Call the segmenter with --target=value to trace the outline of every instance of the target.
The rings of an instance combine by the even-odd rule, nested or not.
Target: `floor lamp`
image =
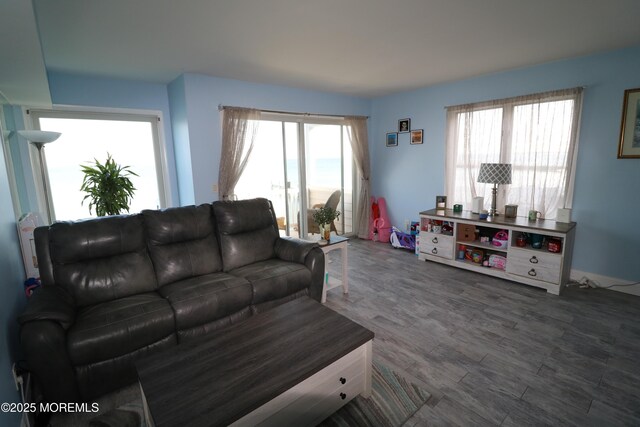
[[[497,216],[498,214],[496,206],[497,188],[498,184],[511,184],[512,174],[512,164],[492,163],[481,163],[477,183],[489,183],[494,185],[492,189],[492,201],[491,208],[489,212],[489,216]]]
[[[40,170],[45,199],[46,209],[48,224],[50,224],[52,220],[50,205],[49,195],[42,151],[44,144],[52,142],[56,140],[60,137],[61,133],[48,131],[34,130],[22,130],[17,133],[35,146],[38,151]]]

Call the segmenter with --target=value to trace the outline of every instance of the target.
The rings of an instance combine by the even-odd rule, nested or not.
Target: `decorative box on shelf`
[[[563,223],[547,220],[529,221],[526,217],[507,218],[503,216],[493,216],[486,220],[480,220],[478,214],[474,214],[469,211],[455,212],[450,209],[442,210],[431,209],[420,213],[420,231],[421,237],[419,259],[432,261],[546,289],[548,292],[559,295],[564,285],[569,281],[576,222]],[[445,222],[452,227],[453,235],[442,234],[442,226]]]

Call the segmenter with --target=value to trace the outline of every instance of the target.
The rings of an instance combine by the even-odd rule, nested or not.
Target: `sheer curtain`
[[[499,210],[503,210],[504,204],[518,204],[519,215],[525,215],[531,209],[541,211],[544,218],[555,218],[557,207],[571,207],[577,150],[579,122],[582,100],[582,87],[494,101],[449,107],[447,113],[446,193],[451,203],[460,203],[467,207],[471,206],[472,197],[483,196],[488,210],[491,197],[491,184],[480,184],[476,182],[480,163],[512,163],[512,184],[499,186],[498,203]]]
[[[368,238],[368,231],[370,211],[369,207],[370,193],[370,164],[368,142],[367,121],[366,117],[349,116],[344,118],[350,130],[349,134],[354,159],[360,175],[360,181],[358,194],[357,209],[356,215],[358,227],[357,234],[359,238]]]
[[[224,107],[222,115],[222,143],[218,182],[220,199],[223,200],[231,200],[235,198],[234,189],[246,165],[252,150],[259,123],[260,114],[259,110],[233,107]]]

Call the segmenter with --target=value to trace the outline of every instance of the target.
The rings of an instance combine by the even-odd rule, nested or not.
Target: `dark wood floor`
[[[349,295],[343,295],[340,288],[330,290],[327,300],[328,306],[374,331],[374,358],[428,390],[433,395],[404,426],[443,425],[498,425],[511,426],[534,425],[600,425],[605,426],[640,425],[640,298],[612,291],[568,288],[560,298],[539,289],[429,262],[420,261],[411,252],[393,248],[388,244],[353,239],[349,247]],[[331,253],[330,274],[339,276],[340,263],[339,250]]]

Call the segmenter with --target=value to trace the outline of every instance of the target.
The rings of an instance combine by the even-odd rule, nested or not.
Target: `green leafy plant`
[[[314,222],[320,226],[327,224],[329,224],[340,217],[340,212],[337,210],[330,207],[319,207],[312,215]]]
[[[131,176],[139,176],[128,168],[130,166],[121,166],[117,164],[109,153],[107,153],[107,159],[103,165],[95,158],[94,163],[89,165],[81,165],[84,176],[80,190],[87,193],[82,201],[83,206],[85,200],[89,199],[89,213],[95,207],[97,216],[118,215],[124,211],[129,212],[129,206],[134,193],[136,189],[130,179]]]

